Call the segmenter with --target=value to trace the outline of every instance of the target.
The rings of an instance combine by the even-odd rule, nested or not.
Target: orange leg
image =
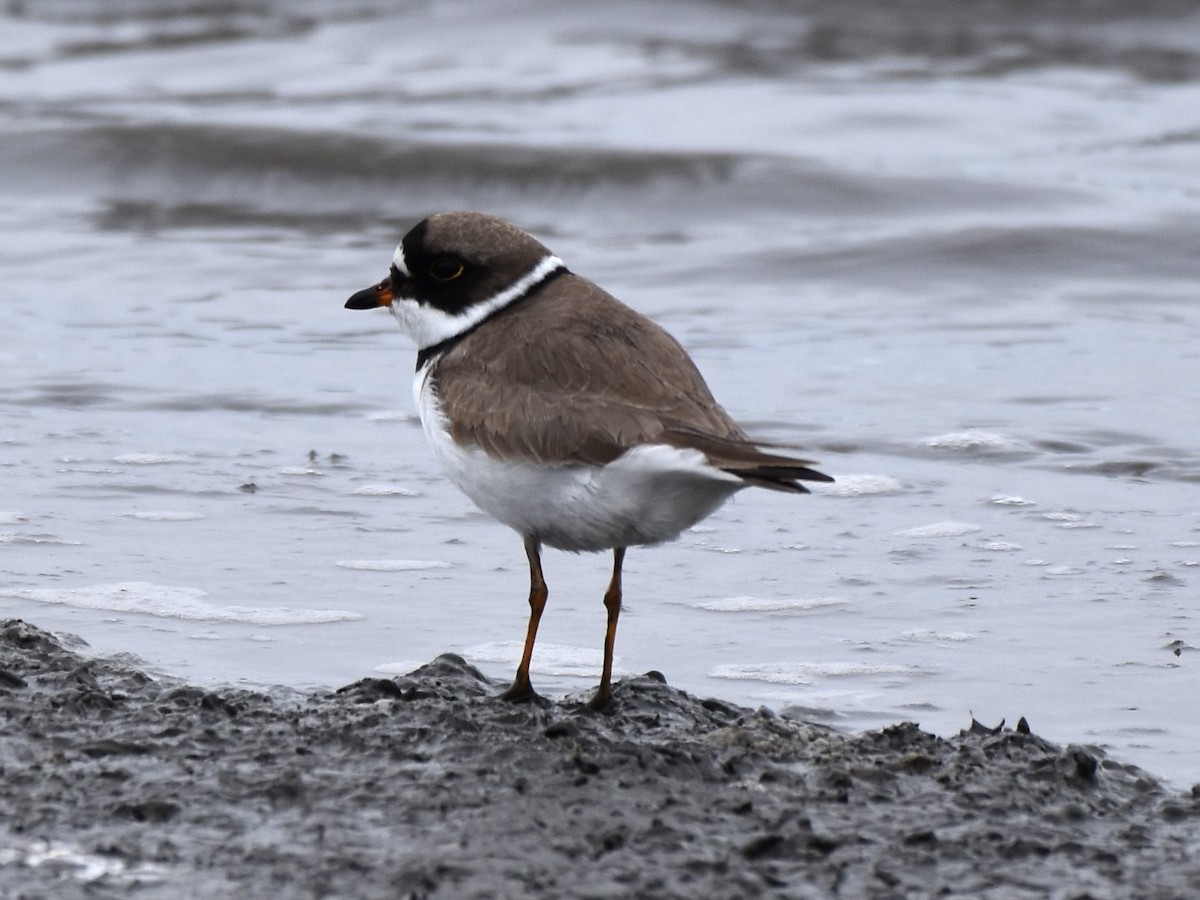
[[[626,548],[619,547],[614,549],[614,566],[611,580],[604,597],[604,602],[607,612],[607,622],[604,646],[604,654],[601,681],[596,693],[590,704],[591,708],[597,710],[603,709],[610,703],[612,694],[611,687],[612,667],[617,626],[622,603],[622,566]]]
[[[535,538],[525,537],[524,545],[530,568],[530,592],[529,597],[530,615],[522,658],[516,673],[513,685],[502,695],[503,700],[520,701],[536,696],[530,680],[529,672],[538,626],[548,598],[548,588],[544,579],[540,557],[540,544]]]

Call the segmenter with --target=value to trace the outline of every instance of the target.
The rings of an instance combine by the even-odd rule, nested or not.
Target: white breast
[[[738,477],[712,467],[701,452],[654,444],[634,448],[607,465],[538,465],[522,462],[509,462],[490,457],[478,447],[459,445],[452,439],[429,377],[429,364],[416,374],[414,394],[426,437],[442,470],[478,507],[524,536],[534,536],[549,546],[572,551],[596,551],[610,548],[659,543],[677,537],[681,532],[711,513],[746,484]]]

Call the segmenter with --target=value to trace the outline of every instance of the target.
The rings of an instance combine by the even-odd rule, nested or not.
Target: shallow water
[[[720,400],[757,436],[801,445],[839,480],[806,499],[749,491],[672,546],[630,552],[617,665],[625,674],[659,668],[675,686],[744,703],[795,707],[849,729],[909,718],[938,733],[1023,715],[1048,739],[1096,744],[1183,784],[1200,780],[1200,722],[1193,712],[1200,536],[1200,430],[1194,404],[1200,376],[1200,96],[1193,6],[1098,7],[1086,26],[1022,2],[968,20],[934,2],[900,22],[882,2],[845,21],[838,5],[684,3],[574,9],[526,3],[370,4],[195,5],[164,14],[156,4],[125,2],[99,17],[84,3],[0,13],[0,297],[7,315],[0,355],[0,610],[201,682],[341,685],[373,670],[400,671],[453,649],[498,677],[512,671],[524,631],[526,572],[518,538],[479,513],[435,472],[408,395],[414,355],[387,315],[343,311],[344,297],[382,275],[399,234],[437,209],[484,208],[536,232],[572,267],[664,324],[690,348]],[[534,662],[535,684],[552,693],[589,689],[598,669],[606,559],[547,554],[551,599]]]

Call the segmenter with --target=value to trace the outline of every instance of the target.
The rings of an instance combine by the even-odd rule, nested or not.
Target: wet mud
[[[674,690],[653,673],[617,684],[611,710],[593,714],[582,697],[513,705],[497,700],[500,688],[455,656],[441,656],[409,675],[392,679],[368,678],[333,692],[209,690],[145,674],[131,660],[96,658],[82,646],[15,620],[0,625],[0,896],[17,898],[432,897],[783,897],[1162,898],[1200,895],[1200,791],[1179,792],[1088,747],[1056,746],[1027,731],[974,727],[945,740],[904,723],[854,737],[764,710],[750,710]]]

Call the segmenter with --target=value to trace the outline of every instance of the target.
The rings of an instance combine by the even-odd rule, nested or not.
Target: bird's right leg
[[[540,557],[540,542],[534,537],[525,537],[524,544],[530,568],[530,592],[529,596],[530,614],[523,654],[512,686],[502,694],[502,698],[509,701],[520,701],[536,696],[530,680],[529,670],[538,627],[548,596],[548,590],[543,574]]]

